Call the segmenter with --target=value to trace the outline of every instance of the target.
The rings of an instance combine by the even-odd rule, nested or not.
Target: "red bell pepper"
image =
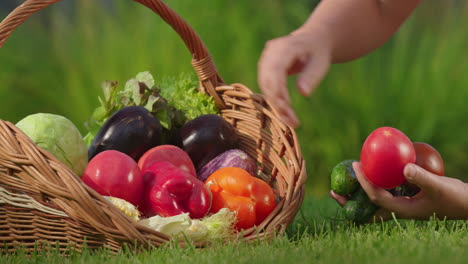
[[[226,167],[218,170],[211,174],[205,183],[210,189],[212,194],[213,200],[212,206],[210,210],[211,213],[216,213],[222,208],[226,208],[236,212],[237,218],[236,228],[239,230],[249,228],[259,224],[273,211],[276,206],[276,202],[274,193],[271,187],[265,182],[252,176],[246,171],[240,168],[234,167]]]
[[[148,217],[159,215],[163,217],[178,215],[184,213],[188,213],[192,219],[201,218],[207,214],[211,206],[211,197],[208,189],[203,182],[199,180],[194,176],[170,163],[165,161],[160,161],[152,164],[144,171],[143,176],[145,187],[143,213]]]

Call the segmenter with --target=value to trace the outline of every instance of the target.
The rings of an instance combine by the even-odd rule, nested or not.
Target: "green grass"
[[[270,242],[256,242],[252,244],[242,243],[232,243],[225,245],[216,244],[208,248],[198,249],[188,247],[184,249],[169,245],[154,250],[137,253],[130,251],[124,251],[116,256],[110,256],[109,252],[102,251],[94,252],[85,252],[80,255],[73,255],[69,257],[61,257],[54,253],[46,257],[42,251],[28,260],[21,251],[18,255],[0,257],[0,263],[95,263],[175,263],[179,264],[190,263],[267,263],[383,263],[465,263],[468,256],[468,221],[391,221],[360,226],[350,225],[341,221],[329,220],[335,217],[337,206],[331,199],[321,200],[308,199],[303,207],[303,216],[299,215],[294,223],[288,230],[288,234]]]

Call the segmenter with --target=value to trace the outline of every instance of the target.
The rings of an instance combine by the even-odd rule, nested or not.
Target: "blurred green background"
[[[293,77],[290,83],[293,104],[301,121],[301,127],[297,130],[304,157],[307,161],[308,181],[308,196],[323,197],[329,191],[329,174],[333,166],[344,159],[359,158],[360,148],[368,134],[379,126],[393,126],[403,131],[414,141],[425,141],[437,148],[445,159],[447,176],[468,180],[468,124],[468,48],[468,5],[460,1],[425,1],[392,39],[375,52],[354,62],[333,66],[329,74],[311,98],[303,98],[296,91]],[[177,35],[150,10],[132,1],[65,0],[34,15],[13,33],[0,52],[0,119],[16,122],[27,115],[38,112],[49,112],[67,116],[84,132],[84,123],[98,103],[97,96],[101,93],[100,84],[102,80],[117,80],[122,83],[140,71],[148,70],[157,76],[177,76],[181,72],[191,72],[190,55]],[[194,1],[166,0],[168,4],[194,27],[208,47],[221,74],[227,83],[241,82],[257,92],[257,62],[265,42],[270,39],[282,36],[297,28],[306,20],[318,1],[258,0],[221,1],[217,0]],[[16,1],[6,0],[0,13],[4,18]]]

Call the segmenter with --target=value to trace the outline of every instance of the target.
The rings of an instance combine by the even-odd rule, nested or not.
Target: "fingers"
[[[291,35],[269,41],[263,51],[258,64],[258,83],[262,92],[271,105],[276,111],[280,118],[287,124],[295,128],[299,125],[299,121],[290,104],[290,99],[287,86],[287,76],[290,74],[300,73],[297,79],[297,86],[300,93],[304,96],[308,96],[328,72],[331,62],[330,51],[323,38],[316,39],[316,33],[307,33]]]
[[[329,69],[330,65],[330,58],[327,53],[321,53],[323,54],[318,54],[312,59],[308,61],[304,68],[302,72],[297,79],[297,86],[301,95],[305,96],[309,96],[322,80],[327,73]]]
[[[289,104],[290,102],[290,98],[287,89],[287,85],[286,74],[287,70],[293,62],[291,58],[291,51],[283,48],[282,45],[272,44],[268,44],[274,42],[270,41],[267,44],[261,56],[258,65],[258,81],[260,88],[266,97],[281,99]]]
[[[369,182],[365,176],[363,172],[359,162],[354,162],[353,165],[357,178],[365,192],[366,192],[370,200],[375,204],[385,209],[390,212],[394,212],[398,217],[403,218],[415,218],[421,216],[421,209],[425,208],[425,205],[423,199],[407,197],[401,196],[395,197],[389,192],[382,188],[376,186]]]
[[[295,51],[284,44],[284,38],[273,40],[268,42],[260,58],[258,66],[258,82],[263,94],[270,104],[276,111],[280,118],[287,124],[293,127],[298,127],[299,122],[297,117],[290,105],[290,99],[287,87],[287,75],[288,69],[292,67],[296,58]]]
[[[348,200],[346,197],[339,195],[335,193],[331,190],[330,192],[330,196],[335,200],[337,201],[337,202],[340,206],[344,206]]]
[[[270,56],[266,55],[262,55],[262,59],[260,60],[259,65],[258,81],[260,88],[266,99],[269,99],[277,108],[281,108],[274,102],[281,102],[287,107],[290,103],[290,99],[287,88],[287,84],[286,75],[281,71],[282,65],[274,65],[278,63]],[[267,59],[263,59],[264,56]]]
[[[415,164],[410,163],[405,166],[404,171],[404,175],[407,181],[418,186],[427,194],[433,194],[437,193],[438,187],[442,184],[440,183],[441,177],[432,173]]]
[[[355,172],[357,178],[361,186],[367,194],[370,200],[378,205],[383,205],[375,203],[378,199],[380,201],[384,200],[387,200],[393,197],[393,195],[385,190],[385,189],[378,187],[369,182],[365,176],[361,166],[359,162],[353,162],[353,168]]]

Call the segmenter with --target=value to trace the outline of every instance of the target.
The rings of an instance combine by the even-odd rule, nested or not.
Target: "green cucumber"
[[[360,185],[356,177],[356,175],[352,167],[352,163],[357,160],[345,160],[336,165],[331,172],[331,189],[337,194],[348,197],[348,200],[342,209],[343,214],[346,220],[359,224],[367,223],[373,216],[379,207],[371,202],[365,192]]]
[[[345,204],[343,208],[344,214],[345,219],[359,224],[365,223],[369,221],[378,209],[378,206],[372,203],[363,189],[361,187],[354,193],[353,193],[349,201]]]
[[[357,160],[345,160],[336,165],[333,169],[331,173],[331,189],[335,193],[343,196],[351,194],[358,188],[359,184],[354,171],[352,167],[352,163]]]

